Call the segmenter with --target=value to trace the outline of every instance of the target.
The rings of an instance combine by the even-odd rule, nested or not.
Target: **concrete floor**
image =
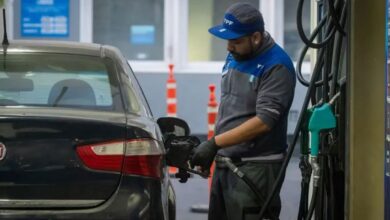
[[[179,183],[177,179],[172,179],[172,180],[176,194],[177,214],[177,220],[207,220],[207,213],[197,213],[191,212],[191,207],[195,205],[208,205],[208,184],[207,180],[197,176],[192,177],[185,184]],[[280,217],[281,220],[293,220],[297,219],[298,208],[300,196],[300,188],[301,174],[298,166],[299,162],[299,158],[297,156],[293,156],[290,161],[287,171],[281,194],[282,200],[282,211]]]

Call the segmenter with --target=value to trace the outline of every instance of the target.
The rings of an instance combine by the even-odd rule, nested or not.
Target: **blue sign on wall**
[[[21,37],[69,37],[69,0],[21,0]]]
[[[130,41],[132,44],[147,45],[154,44],[155,42],[155,27],[152,25],[132,25],[130,28]]]

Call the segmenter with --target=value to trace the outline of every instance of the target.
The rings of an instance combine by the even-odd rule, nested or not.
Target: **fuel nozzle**
[[[331,129],[336,127],[336,119],[331,108],[329,104],[326,103],[318,107],[315,108],[310,118],[308,128],[310,132],[311,136],[310,141],[311,157],[311,161],[313,180],[313,184],[317,188],[320,177],[320,167],[318,163],[319,145],[319,136],[320,132],[327,129]]]
[[[207,178],[209,175],[209,170],[205,171],[200,171],[195,169],[191,167],[190,163],[190,159],[192,158],[193,151],[200,143],[199,139],[193,136],[170,136],[164,143],[167,150],[166,157],[167,161],[167,165],[178,168],[178,172],[174,176],[179,179],[179,182],[184,183],[191,177],[190,173],[196,174],[202,176],[200,177]]]
[[[319,152],[319,135],[320,131],[322,131],[326,129],[331,129],[336,127],[336,119],[330,105],[326,103],[319,107],[315,108],[313,112],[309,121],[308,129],[309,129],[311,136],[310,142],[311,154],[312,157],[317,157]]]

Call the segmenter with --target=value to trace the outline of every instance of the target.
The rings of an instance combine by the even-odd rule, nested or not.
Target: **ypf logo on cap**
[[[233,25],[234,23],[234,22],[226,18],[224,18],[224,23],[228,25]]]
[[[4,144],[0,142],[0,160],[3,160],[5,158],[6,152],[6,148]]]

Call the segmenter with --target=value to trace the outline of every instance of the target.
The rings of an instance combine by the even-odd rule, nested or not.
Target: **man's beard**
[[[250,52],[246,54],[239,54],[234,52],[230,52],[236,61],[243,61],[251,59],[253,56],[253,52]]]
[[[245,54],[241,54],[233,52],[230,52],[236,61],[244,61],[252,59],[256,54],[256,49],[253,45],[251,41],[250,43],[250,50],[249,52]]]

